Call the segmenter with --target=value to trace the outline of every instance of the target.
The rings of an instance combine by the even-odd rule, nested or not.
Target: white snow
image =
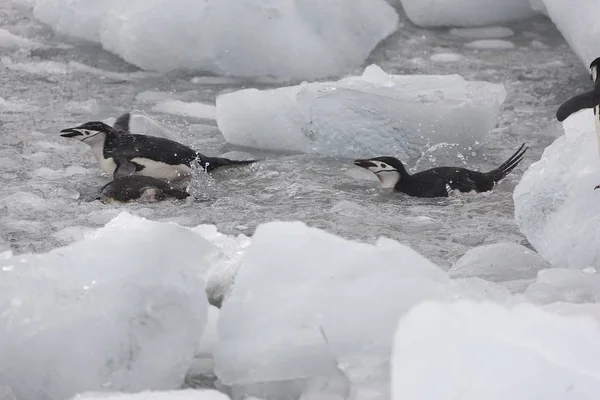
[[[536,14],[527,0],[441,0],[400,0],[409,19],[417,25],[425,27],[446,26],[482,26],[528,18]]]
[[[300,85],[270,90],[246,89],[217,96],[217,124],[228,143],[264,149],[295,151],[345,157],[364,157],[384,155],[393,155],[405,160],[417,158],[436,145],[457,146],[459,152],[479,146],[487,137],[496,124],[500,106],[505,98],[506,92],[502,84],[466,81],[460,75],[388,75],[375,64],[365,68],[363,75],[345,78],[335,82],[304,83]]]
[[[512,29],[506,27],[496,26],[490,26],[492,27],[468,28],[456,28],[450,29],[449,33],[452,35],[468,39],[499,39],[509,37],[515,35]]]
[[[476,247],[471,249],[452,266],[448,272],[451,277],[477,277],[493,282],[500,283],[515,291],[525,288],[528,283],[532,283],[536,278],[538,271],[551,267],[551,265],[538,254],[525,247],[515,243],[496,243]]]
[[[395,338],[392,373],[393,400],[482,400],[521,400],[542,399],[565,400],[596,400],[600,390],[600,323],[588,317],[569,317],[556,315],[531,305],[522,305],[509,309],[493,304],[461,301],[454,304],[427,302],[414,307],[399,323]]]
[[[297,222],[274,222],[261,225],[257,228],[235,280],[235,285],[222,306],[219,321],[219,342],[215,351],[215,372],[222,382],[249,395],[277,398],[284,393],[290,396],[311,393],[334,399],[389,399],[388,363],[393,334],[399,317],[420,301],[431,298],[447,301],[459,298],[496,299],[504,301],[509,293],[493,284],[476,279],[451,281],[446,273],[411,249],[392,240],[380,238],[375,245],[352,242]]]
[[[385,0],[295,0],[286,2],[270,1],[258,3],[254,0],[226,0],[215,2],[199,2],[192,0],[158,1],[137,0],[128,2],[87,0],[37,0],[33,15],[58,31],[100,43],[105,49],[146,70],[165,71],[185,69],[200,70],[217,74],[245,77],[272,77],[282,80],[314,79],[345,73],[360,65],[378,43],[398,28],[398,14]]]
[[[597,0],[577,0],[576,4],[562,0],[543,0],[548,15],[555,24],[569,45],[582,61],[586,69],[589,68],[589,64],[600,55],[598,49],[596,39],[600,34],[600,24],[597,23],[600,16],[600,8]]]
[[[514,191],[515,218],[521,230],[539,254],[556,267],[583,269],[590,266],[600,269],[600,229],[600,190],[593,190],[600,182],[600,160],[592,110],[588,109],[573,115],[563,122],[565,135],[558,138],[553,144],[546,148],[540,160],[530,165]]]
[[[164,100],[152,107],[152,111],[188,117],[203,119],[216,119],[216,107],[213,105],[196,102],[186,102],[178,100]]]
[[[484,39],[482,40],[477,40],[468,43],[464,45],[469,48],[480,49],[511,49],[515,47],[513,43],[509,41],[497,39]]]
[[[187,389],[183,390],[163,391],[146,391],[135,393],[97,393],[91,392],[79,394],[71,398],[71,400],[229,400],[230,398],[226,395],[215,390],[202,390]]]
[[[430,56],[430,60],[437,62],[456,62],[461,61],[465,57],[461,55],[456,53],[438,53]]]
[[[86,239],[63,248],[58,248],[46,254],[11,256],[0,258],[0,338],[0,381],[11,387],[19,400],[43,399],[62,400],[84,391],[108,391],[170,390],[180,386],[192,361],[193,353],[198,347],[206,321],[207,300],[204,294],[204,276],[218,250],[196,233],[174,224],[152,222],[126,214],[121,214],[104,227],[88,235]]]

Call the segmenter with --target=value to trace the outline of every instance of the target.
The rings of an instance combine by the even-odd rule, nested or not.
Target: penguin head
[[[595,82],[598,77],[598,69],[600,65],[600,57],[597,58],[591,62],[590,67],[590,79]]]
[[[384,156],[368,159],[359,159],[354,161],[354,164],[358,166],[366,169],[374,173],[378,178],[384,188],[394,188],[401,178],[408,175],[401,161],[393,157]]]
[[[85,141],[92,138],[103,136],[105,136],[101,134],[107,134],[111,132],[113,128],[106,124],[102,122],[98,121],[93,121],[82,124],[76,127],[64,129],[61,132],[61,136],[64,137],[76,139],[81,141]]]

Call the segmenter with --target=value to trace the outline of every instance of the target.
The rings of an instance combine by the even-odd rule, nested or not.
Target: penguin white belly
[[[134,158],[130,160],[137,164],[144,166],[142,170],[138,172],[139,174],[153,177],[169,181],[177,181],[191,177],[191,168],[184,164],[174,165],[168,164],[145,158]]]
[[[116,163],[114,161],[112,157],[104,159],[105,158],[98,160],[100,165],[100,169],[105,172],[111,174],[113,173],[116,167]]]
[[[105,173],[112,174],[116,168],[116,164],[112,157],[104,158],[103,151],[103,147],[96,145],[92,145],[92,151],[99,164],[100,169]]]

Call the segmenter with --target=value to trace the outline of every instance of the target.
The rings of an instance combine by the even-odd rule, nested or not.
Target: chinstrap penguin
[[[509,159],[496,169],[485,173],[458,167],[438,167],[416,173],[412,175],[407,172],[402,162],[393,157],[380,157],[355,160],[354,164],[373,172],[379,179],[383,188],[392,188],[396,191],[415,197],[447,197],[451,191],[456,190],[463,192],[484,192],[492,190],[495,184],[509,174],[521,161],[527,149],[524,143]]]
[[[243,165],[254,163],[259,160],[235,160],[219,157],[208,157],[184,145],[166,138],[130,133],[129,128],[130,113],[126,113],[118,118],[113,127],[99,121],[93,121],[71,128],[64,129],[60,132],[62,137],[77,139],[89,145],[101,168],[104,172],[112,174],[116,178],[135,174],[149,176],[175,183],[183,182],[190,179],[192,166],[197,164],[207,172],[226,166]]]
[[[100,189],[100,194],[97,199],[104,203],[117,202],[130,202],[135,200],[139,200],[143,202],[156,202],[169,199],[176,200],[183,200],[191,195],[185,191],[172,187],[164,181],[156,178],[142,175],[132,175],[117,178],[107,184]]]
[[[568,118],[571,115],[584,109],[592,108],[594,111],[595,119],[599,120],[600,116],[599,112],[600,98],[600,80],[598,76],[598,70],[600,66],[600,56],[590,63],[590,78],[594,83],[594,90],[572,97],[560,105],[556,113],[557,120],[561,122]]]

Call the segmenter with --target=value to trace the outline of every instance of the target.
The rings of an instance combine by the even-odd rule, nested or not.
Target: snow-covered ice
[[[37,0],[34,10],[34,15],[57,31],[101,43],[105,49],[146,70],[165,71],[188,69],[249,78],[270,77],[282,80],[315,79],[345,73],[360,65],[378,43],[398,28],[398,14],[385,0],[297,0],[286,2],[269,1],[258,4],[255,0],[225,0],[217,2],[198,2],[191,0],[164,1],[159,0],[149,3],[145,0],[127,2],[86,0]]]
[[[452,300],[457,298],[496,299],[503,301],[508,293],[496,288],[494,284],[475,279],[451,281],[446,273],[413,250],[392,240],[381,239],[375,244],[355,243],[297,222],[273,222],[261,225],[257,228],[235,280],[233,289],[222,305],[219,322],[219,342],[215,351],[215,372],[223,383],[247,394],[275,398],[279,395],[299,395],[306,392],[319,393],[327,398],[370,399],[385,399],[389,395],[388,364],[392,338],[399,317],[420,301],[429,298]]]
[[[537,251],[555,267],[583,269],[590,266],[600,269],[600,229],[600,190],[593,190],[600,182],[600,160],[592,110],[588,109],[572,115],[563,122],[565,134],[554,141],[544,152],[540,160],[532,164],[525,173],[514,191],[515,217],[522,232]]]
[[[426,302],[416,306],[400,321],[395,337],[392,377],[393,400],[448,400],[452,399],[471,400],[521,400],[542,399],[565,400],[596,400],[600,391],[600,323],[588,317],[570,317],[557,315],[532,305],[520,305],[509,309],[496,304],[461,301],[453,304]]]
[[[482,40],[477,40],[468,43],[464,45],[469,48],[478,49],[511,49],[516,46],[511,42],[506,40],[496,39],[484,39]]]
[[[470,28],[454,28],[450,29],[449,33],[454,36],[456,36],[468,39],[499,39],[509,37],[514,35],[514,31],[510,28],[498,26],[494,26],[490,27]]]
[[[525,247],[515,243],[496,243],[476,247],[470,250],[452,266],[448,272],[451,277],[478,277],[493,282],[500,283],[513,291],[520,291],[535,280],[539,271],[552,266],[537,253]]]
[[[502,84],[464,80],[460,75],[389,75],[376,65],[365,68],[363,75],[345,78],[335,82],[313,83],[270,90],[246,89],[217,96],[217,123],[226,140],[233,144],[265,149],[295,151],[345,157],[362,157],[392,155],[407,161],[416,159],[429,150],[435,151],[437,146],[454,148],[458,152],[481,146],[496,124],[500,106],[505,99],[506,92]]]
[[[579,0],[575,3],[562,0],[543,0],[548,15],[555,24],[571,48],[583,62],[585,68],[588,68],[590,63],[596,58],[600,56],[600,52],[598,48],[596,39],[600,34],[600,24],[597,22],[600,17],[600,8],[597,0]]]
[[[195,102],[186,102],[178,100],[164,100],[152,107],[152,111],[171,114],[202,119],[216,119],[216,109],[214,105]]]
[[[135,393],[113,393],[91,392],[79,394],[71,398],[70,400],[229,400],[230,398],[226,395],[215,390],[202,390],[187,389],[183,390],[163,391],[146,391]]]
[[[166,390],[179,388],[192,361],[193,353],[198,347],[206,323],[207,301],[204,292],[204,278],[218,250],[198,234],[174,224],[152,222],[123,213],[102,228],[89,234],[85,240],[39,255],[3,256],[0,260],[0,310],[0,381],[11,387],[19,400],[49,399],[62,400],[84,391],[112,391]]]
[[[403,6],[409,19],[417,25],[425,27],[448,26],[482,26],[509,21],[528,18],[536,14],[528,0],[505,0],[501,1],[491,0],[401,0]]]

